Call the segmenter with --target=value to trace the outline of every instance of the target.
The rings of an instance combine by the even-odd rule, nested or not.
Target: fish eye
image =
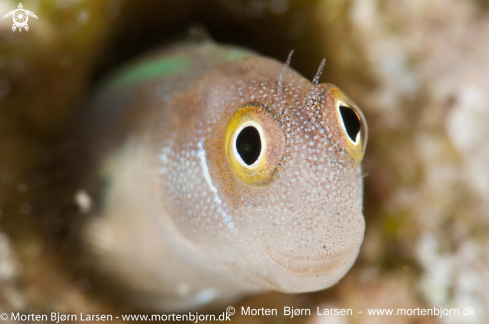
[[[337,107],[339,123],[344,131],[347,143],[347,146],[357,160],[361,161],[365,152],[367,137],[367,124],[362,112],[351,100],[341,93],[341,95],[336,94]]]
[[[260,156],[261,150],[261,138],[259,132],[256,127],[252,126],[247,126],[239,132],[236,138],[235,145],[235,149],[238,156],[245,164],[249,166],[253,164],[257,161]]]
[[[249,185],[258,186],[266,185],[272,181],[278,173],[279,164],[282,159],[285,149],[285,138],[284,133],[279,124],[267,110],[266,107],[258,103],[249,103],[239,107],[232,117],[227,126],[224,147],[226,159],[232,173],[234,173],[240,180]]]
[[[343,136],[346,145],[345,148],[359,163],[363,158],[365,152],[368,134],[368,129],[365,117],[359,107],[338,88],[333,85],[329,85],[327,91],[327,92],[332,100],[338,126],[343,130]]]
[[[340,106],[339,108],[342,119],[343,124],[350,139],[354,144],[359,140],[359,136],[361,125],[360,119],[353,109],[345,106]]]

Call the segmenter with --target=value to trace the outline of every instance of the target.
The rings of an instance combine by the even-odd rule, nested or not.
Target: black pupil
[[[256,162],[260,154],[261,150],[261,142],[260,135],[258,131],[255,127],[249,126],[242,129],[236,140],[236,147],[237,151],[241,158],[247,165],[251,165]]]
[[[353,142],[357,141],[356,140],[357,135],[359,132],[361,128],[360,120],[357,114],[350,108],[342,106],[340,106],[340,111],[343,121],[345,127],[348,135]]]

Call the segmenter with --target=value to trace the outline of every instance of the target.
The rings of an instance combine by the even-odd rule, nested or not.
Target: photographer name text
[[[84,321],[88,322],[101,321],[113,321],[113,315],[109,314],[88,314],[80,313],[79,315],[75,314],[64,314],[57,312],[52,312],[48,315],[49,314],[35,314],[33,313],[29,314],[25,314],[17,312],[16,313],[12,312],[10,315],[10,320],[13,321],[25,322],[26,321],[42,321],[46,322],[49,321],[57,323],[68,321],[78,321],[82,322]]]
[[[261,308],[241,307],[241,315],[248,316],[278,316],[278,310],[274,308]],[[316,315],[321,316],[349,316],[353,315],[353,309],[347,309],[331,308],[333,309],[326,308],[322,309],[318,306]],[[297,308],[286,306],[283,309],[283,315],[292,318],[298,316],[310,316],[312,312],[310,308]]]

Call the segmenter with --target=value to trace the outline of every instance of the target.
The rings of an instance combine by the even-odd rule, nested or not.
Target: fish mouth
[[[343,267],[350,265],[352,260],[357,255],[357,251],[347,251],[338,253],[325,257],[327,259],[319,260],[308,260],[308,257],[286,257],[273,253],[267,249],[263,251],[269,256],[272,261],[280,267],[286,270],[297,274],[308,275],[319,275],[329,273]]]
[[[316,291],[328,288],[334,285],[343,277],[353,264],[360,249],[348,251],[338,255],[333,255],[328,259],[319,259],[315,258],[312,260],[303,259],[278,255],[270,251],[263,251],[263,254],[269,256],[268,260],[261,260],[266,262],[268,269],[264,278],[264,283],[271,289],[291,293],[296,293]]]

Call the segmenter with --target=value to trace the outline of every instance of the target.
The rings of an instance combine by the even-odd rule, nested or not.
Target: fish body
[[[132,288],[130,294],[137,302],[151,308],[178,311],[225,303],[247,293],[270,290],[292,293],[320,290],[334,285],[350,268],[357,256],[365,228],[362,207],[360,164],[365,150],[367,131],[365,119],[356,105],[334,85],[312,83],[290,68],[285,70],[283,64],[246,50],[206,42],[199,44],[178,45],[156,53],[121,70],[108,79],[84,111],[77,130],[80,146],[80,157],[101,185],[90,214],[78,233],[99,270]]]

